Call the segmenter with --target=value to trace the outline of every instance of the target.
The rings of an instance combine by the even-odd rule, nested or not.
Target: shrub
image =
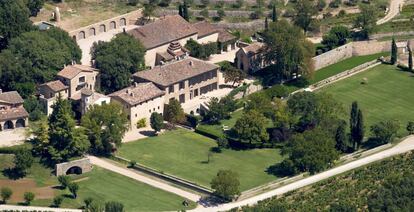
[[[60,207],[60,205],[61,205],[63,201],[63,197],[60,195],[55,197],[54,198],[52,202],[54,207]]]
[[[72,193],[74,199],[78,198],[77,197],[77,193],[79,189],[79,185],[76,183],[70,183],[68,186],[69,191]]]
[[[287,97],[289,94],[289,92],[285,86],[281,85],[275,85],[270,88],[265,90],[266,95],[269,96],[270,99],[272,99],[276,97],[278,98]]]
[[[198,124],[200,121],[200,117],[198,116],[193,115],[189,114],[186,114],[187,123],[193,128],[196,128]]]
[[[2,187],[0,191],[0,195],[4,204],[10,199],[13,193],[13,191],[8,187]]]
[[[229,144],[228,140],[225,138],[219,138],[215,141],[217,141],[217,144],[219,148],[228,148]]]
[[[89,209],[92,203],[93,201],[94,203],[94,199],[92,197],[88,197],[84,199],[85,209]]]
[[[129,163],[129,166],[130,168],[134,168],[136,166],[137,162],[135,160],[131,160]]]
[[[139,119],[136,125],[138,129],[143,128],[147,126],[146,119],[144,118],[140,119]]]
[[[30,205],[30,203],[34,200],[35,196],[35,194],[31,192],[25,192],[24,194],[24,198],[26,205]]]
[[[62,176],[64,175],[58,177],[58,181],[60,184],[62,188],[62,189],[66,189],[70,183],[71,181],[71,180],[69,176]]]
[[[111,202],[107,202],[105,205],[105,211],[112,212],[123,212],[125,211],[124,206],[123,204],[118,202],[112,201]]]
[[[414,122],[413,121],[409,121],[406,128],[410,135],[413,134],[414,134]]]

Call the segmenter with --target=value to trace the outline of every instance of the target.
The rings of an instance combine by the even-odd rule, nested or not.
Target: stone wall
[[[90,172],[92,170],[92,166],[89,159],[88,158],[84,158],[82,159],[76,160],[58,164],[55,165],[56,176],[67,175],[68,170],[75,167],[81,170],[81,174],[82,173]]]
[[[363,41],[351,42],[345,45],[331,50],[320,55],[314,57],[313,59],[316,71],[330,65],[334,64],[351,57],[356,56],[370,55],[373,54],[390,51],[391,45],[391,41],[378,41],[372,40],[370,41]]]
[[[331,50],[315,57],[313,58],[315,69],[316,70],[318,70],[325,67],[338,62],[344,60],[353,56],[353,44],[352,42],[347,44]]]
[[[75,40],[79,40],[84,39],[88,37],[95,36],[101,33],[127,26],[136,24],[138,20],[142,15],[141,10],[138,10],[125,14],[109,19],[89,25],[89,26],[82,27],[75,30],[69,32],[69,35]]]

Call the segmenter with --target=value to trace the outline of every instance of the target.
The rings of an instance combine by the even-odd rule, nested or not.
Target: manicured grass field
[[[369,131],[369,126],[379,121],[396,119],[399,120],[401,125],[400,134],[405,134],[405,127],[408,121],[414,121],[414,110],[412,110],[414,103],[414,79],[412,73],[400,71],[397,67],[388,65],[380,65],[369,70],[333,84],[321,90],[321,92],[325,92],[333,95],[338,100],[344,104],[348,112],[353,101],[358,101],[359,106],[362,108],[365,119],[366,130]],[[361,84],[361,83],[365,77],[367,80],[367,84]]]
[[[386,53],[381,53],[369,55],[361,56],[355,56],[342,61],[331,65],[316,71],[315,72],[314,76],[310,81],[311,84],[315,83],[333,76],[342,72],[353,68],[364,63],[371,61],[380,57],[383,56],[389,55],[389,53],[385,52]]]
[[[220,153],[213,153],[210,157],[210,162],[208,162],[208,157],[211,147],[216,147],[216,142],[213,140],[190,131],[179,129],[174,131],[170,131],[158,136],[124,144],[119,150],[118,155],[125,158],[136,161],[140,164],[153,168],[168,174],[171,174],[210,188],[210,181],[220,169],[231,169],[239,174],[241,185],[241,190],[246,190],[276,179],[276,177],[266,173],[266,169],[270,166],[282,160],[279,149],[259,149],[238,151],[225,149]]]
[[[51,169],[47,168],[36,162],[29,171],[29,174],[24,178],[16,181],[8,179],[4,174],[0,174],[0,187],[7,186],[13,190],[13,196],[9,203],[16,204],[23,201],[23,193],[27,191],[35,192],[36,198],[31,205],[38,206],[50,206],[52,202],[53,197],[57,195],[64,195],[65,197],[61,207],[72,208],[80,208],[84,205],[83,200],[88,197],[90,197],[101,202],[111,201],[115,201],[123,203],[127,211],[174,211],[184,209],[194,208],[196,203],[190,203],[190,207],[185,208],[181,205],[184,199],[178,196],[149,186],[118,174],[102,169],[98,167],[94,167],[93,171],[82,175],[78,175],[72,176],[73,181],[77,182],[80,188],[77,199],[73,199],[68,190],[61,190],[56,187],[59,184]],[[3,170],[9,167],[13,167],[13,155],[0,155],[0,168]]]
[[[221,124],[216,124],[212,125],[206,124],[199,124],[201,125],[197,126],[197,130],[199,130],[210,134],[219,137],[224,137],[223,126],[223,125],[228,127],[230,129],[234,126],[236,122],[243,114],[243,110],[238,110],[240,111],[233,112],[230,119],[226,119],[221,121]]]

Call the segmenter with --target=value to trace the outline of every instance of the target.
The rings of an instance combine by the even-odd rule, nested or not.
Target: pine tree
[[[408,60],[408,65],[409,71],[413,71],[413,60],[412,49],[410,47],[410,43],[408,43],[408,54],[409,52],[408,57],[409,57]]]
[[[391,64],[395,64],[397,61],[397,46],[394,38],[392,39],[391,54]]]
[[[266,16],[265,21],[265,29],[267,32],[268,28],[268,18]]]
[[[277,21],[277,16],[276,7],[277,6],[273,5],[272,10],[272,21],[275,22]]]

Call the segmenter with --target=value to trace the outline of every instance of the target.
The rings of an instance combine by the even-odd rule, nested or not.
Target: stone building
[[[265,62],[264,57],[264,49],[263,51],[264,44],[259,42],[255,42],[255,43],[243,45],[237,52],[236,55],[236,62],[237,68],[242,70],[246,72],[247,73],[253,73],[265,67],[270,64]]]
[[[135,82],[152,82],[160,89],[165,92],[165,103],[168,103],[170,99],[175,98],[181,103],[183,103],[205,93],[218,89],[219,81],[219,66],[197,59],[190,57],[188,58],[164,65],[156,66],[150,70],[137,72],[133,75]]]
[[[225,51],[236,48],[235,45],[237,38],[232,35],[223,29],[219,29],[207,22],[200,22],[193,24],[191,24],[178,15],[165,16],[153,22],[126,32],[140,41],[146,49],[145,60],[146,66],[151,67],[187,57],[189,52],[184,47],[188,40],[192,39],[201,44],[205,44],[215,42],[219,45],[221,51]]]
[[[45,113],[49,116],[52,112],[51,106],[55,103],[56,99],[59,95],[64,99],[72,99],[77,108],[77,112],[84,114],[88,109],[90,105],[95,104],[101,105],[103,103],[110,103],[110,98],[95,91],[96,87],[100,83],[98,70],[88,66],[75,64],[67,66],[57,74],[57,80],[43,84],[38,87],[38,91],[40,96],[39,98],[44,108]]]
[[[50,115],[52,113],[52,109],[51,107],[56,101],[59,95],[64,99],[68,99],[69,95],[69,86],[64,85],[60,80],[57,80],[49,82],[40,85],[39,87],[38,85],[38,91],[40,95],[39,98],[40,101],[43,106],[43,109],[46,115]]]
[[[127,116],[130,121],[130,126],[133,130],[136,127],[138,120],[143,119],[149,120],[152,113],[157,112],[162,114],[164,109],[164,94],[166,93],[150,82],[145,83],[135,83],[131,86],[116,92],[109,94],[111,101],[119,103],[123,106],[123,109]]]
[[[28,118],[29,115],[23,106],[24,101],[17,91],[3,92],[0,88],[0,131],[16,129],[17,128],[22,128],[27,127],[29,123]]]

